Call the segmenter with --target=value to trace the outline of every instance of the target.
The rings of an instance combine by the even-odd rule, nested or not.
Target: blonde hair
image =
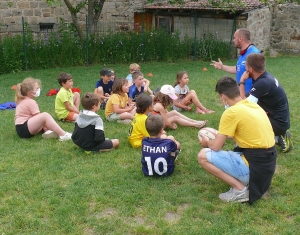
[[[132,70],[140,70],[140,66],[136,63],[132,63],[134,64],[130,64],[129,69]]]
[[[29,94],[27,93],[34,90],[34,86],[36,83],[40,86],[41,85],[41,81],[39,79],[35,79],[30,77],[29,78],[25,78],[22,83],[18,83],[16,86],[15,102],[16,102],[17,104]]]

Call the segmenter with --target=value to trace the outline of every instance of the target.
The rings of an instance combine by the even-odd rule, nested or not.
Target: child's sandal
[[[197,121],[197,128],[201,128],[200,129],[204,127],[204,125],[205,127],[208,121],[206,120],[203,121]]]

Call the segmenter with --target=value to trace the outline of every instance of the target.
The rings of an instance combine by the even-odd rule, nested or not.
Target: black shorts
[[[271,123],[273,130],[275,136],[280,136],[280,135],[284,136],[287,130],[282,130],[278,128],[274,125]]]
[[[31,138],[33,135],[29,132],[28,127],[28,123],[27,125],[28,120],[22,124],[16,125],[15,124],[16,130],[16,131],[19,137],[22,138]]]
[[[94,148],[91,150],[86,150],[89,151],[97,151],[109,149],[112,149],[113,145],[112,141],[110,140],[105,140],[105,141],[99,144]]]

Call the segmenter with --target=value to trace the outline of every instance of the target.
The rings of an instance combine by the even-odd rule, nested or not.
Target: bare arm
[[[223,65],[222,60],[221,62],[220,58],[218,58],[218,61],[213,61],[215,60],[210,61],[213,63],[209,64],[213,66],[217,69],[222,70],[229,73],[236,74],[236,66],[231,66]]]
[[[227,135],[217,134],[216,138],[214,140],[210,141],[207,137],[202,135],[202,141],[199,143],[203,146],[201,147],[207,147],[215,151],[220,151],[223,146],[227,138]]]
[[[119,105],[115,104],[113,104],[114,113],[120,114],[126,112],[131,112],[135,107],[135,105],[133,103],[129,106],[124,107],[126,108],[120,108]]]
[[[78,114],[79,112],[79,111],[74,105],[73,108],[67,100],[65,103],[64,101],[64,105],[66,109],[70,112],[73,112]]]

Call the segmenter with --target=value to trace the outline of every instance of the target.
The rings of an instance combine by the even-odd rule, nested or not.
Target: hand
[[[173,130],[177,129],[177,126],[174,122],[172,125],[172,129],[175,129]]]
[[[221,58],[218,58],[218,62],[213,60],[211,62],[213,63],[209,64],[215,67],[215,68],[221,70],[223,68],[223,64],[221,60],[219,59]]]
[[[134,109],[135,107],[135,105],[136,104],[132,103],[129,105],[130,111]]]
[[[204,148],[207,148],[208,146],[208,144],[207,144],[209,140],[206,136],[200,133],[201,138],[202,136],[200,143],[199,141],[200,145]]]
[[[245,82],[245,79],[246,81],[249,77],[249,72],[247,71],[245,71],[242,75],[240,79],[240,82]]]
[[[104,96],[106,97],[108,97],[111,96],[107,93],[106,92]]]

